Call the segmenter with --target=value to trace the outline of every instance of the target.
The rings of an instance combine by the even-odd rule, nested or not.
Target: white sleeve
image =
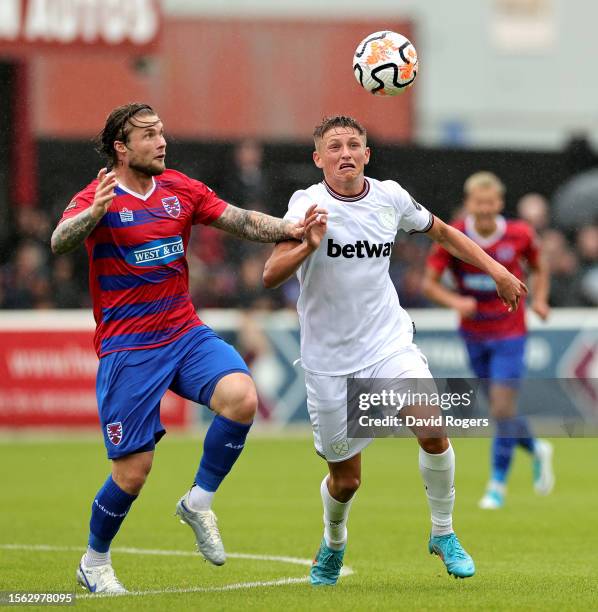
[[[284,219],[290,221],[295,222],[303,219],[308,208],[314,203],[305,190],[295,191],[290,200],[287,213],[284,215]]]
[[[396,204],[399,215],[399,228],[411,234],[426,232],[432,227],[434,219],[432,213],[414,199],[407,191],[397,184],[398,187]]]

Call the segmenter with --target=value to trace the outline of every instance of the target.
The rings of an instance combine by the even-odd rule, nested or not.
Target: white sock
[[[195,484],[190,490],[188,496],[188,500],[191,510],[196,511],[202,511],[209,510],[215,493],[207,491]]]
[[[84,561],[85,566],[90,567],[96,567],[112,563],[111,562],[110,551],[104,553],[96,551],[88,546],[85,556]]]
[[[341,550],[346,545],[347,539],[347,528],[346,528],[349,512],[354,496],[348,501],[343,503],[333,498],[330,494],[327,483],[328,479],[328,474],[322,481],[320,489],[324,510],[324,514],[323,518],[324,524],[324,536],[327,546],[333,550]]]
[[[506,493],[506,486],[505,484],[493,479],[491,479],[488,484],[487,489],[489,491],[493,490],[503,495]]]
[[[419,453],[419,467],[426,488],[426,492],[431,513],[432,527],[432,536],[446,535],[453,532],[452,521],[452,513],[454,505],[455,493],[454,485],[455,457],[453,449],[449,442],[449,448],[441,454],[432,454],[425,452],[420,446]]]

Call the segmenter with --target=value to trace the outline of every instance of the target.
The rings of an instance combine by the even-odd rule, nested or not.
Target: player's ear
[[[370,158],[370,152],[371,154],[370,148],[366,146],[365,151],[365,160],[364,162],[366,166],[369,162]]]
[[[126,143],[124,143],[120,141],[114,141],[113,147],[118,153],[122,153],[122,154],[126,153],[127,148],[125,144]]]
[[[323,163],[321,158],[317,150],[317,149],[313,151],[312,157],[315,164],[318,168],[322,169],[323,167]]]

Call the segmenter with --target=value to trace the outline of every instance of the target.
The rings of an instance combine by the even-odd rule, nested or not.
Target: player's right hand
[[[505,269],[504,268],[504,273],[494,279],[495,280],[497,292],[503,303],[507,308],[509,312],[513,312],[517,310],[520,299],[528,293],[528,287],[519,279]]]
[[[328,211],[322,208],[318,208],[317,204],[313,204],[306,212],[304,220],[304,240],[314,251],[318,248],[324,235],[325,235],[327,228]]]
[[[478,304],[476,299],[470,296],[460,296],[455,306],[455,308],[462,318],[468,319],[473,317],[476,313]]]
[[[96,188],[94,200],[90,209],[92,215],[99,220],[105,215],[115,195],[114,189],[117,184],[116,176],[114,171],[108,172],[106,168],[102,168],[99,172],[97,177],[99,182]]]

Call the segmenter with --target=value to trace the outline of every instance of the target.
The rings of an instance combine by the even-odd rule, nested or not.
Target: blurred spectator
[[[46,248],[49,243],[51,232],[51,228],[48,216],[45,212],[36,208],[28,206],[21,206],[16,209],[15,216],[16,227],[19,238],[34,241]]]
[[[551,306],[562,307],[580,306],[583,302],[580,284],[580,272],[578,258],[571,248],[565,236],[561,231],[554,229],[547,229],[542,238],[542,248],[550,270],[551,282],[549,301]]]
[[[222,198],[240,207],[268,212],[267,207],[267,194],[269,190],[270,182],[263,166],[263,145],[254,139],[246,139],[239,142],[236,146],[233,153],[233,167],[221,178],[219,191]]]
[[[235,294],[237,307],[264,310],[271,310],[280,306],[280,294],[278,290],[266,290],[263,285],[262,277],[265,261],[269,255],[271,249],[261,246],[258,248],[254,248],[252,252],[248,251],[241,263],[238,272],[238,283],[237,290]]]
[[[579,230],[576,239],[576,247],[583,267],[586,268],[596,266],[598,263],[598,225],[587,225]]]
[[[598,159],[589,141],[586,133],[582,132],[578,132],[573,134],[565,147],[564,152],[569,173],[574,174],[581,172],[593,167],[598,163]]]
[[[3,278],[5,283],[4,292],[4,307],[14,309],[25,308],[50,307],[51,303],[46,260],[46,250],[32,239],[27,239],[18,245],[12,260],[4,266]]]
[[[566,230],[573,231],[589,223],[598,223],[598,167],[575,176],[558,188],[553,197],[553,210],[555,214],[555,220],[560,227]]]
[[[528,222],[534,228],[538,235],[542,235],[544,231],[548,228],[550,221],[549,206],[545,197],[537,193],[528,193],[521,198],[517,205],[517,213],[520,218]]]
[[[577,250],[581,263],[581,269],[582,275],[580,283],[582,296],[586,305],[594,306],[598,305],[598,225],[589,225],[582,228],[577,234],[576,243]]]
[[[73,262],[70,256],[66,255],[58,256],[54,261],[52,271],[52,292],[55,308],[80,308],[82,305],[82,292],[74,280],[74,271]]]

